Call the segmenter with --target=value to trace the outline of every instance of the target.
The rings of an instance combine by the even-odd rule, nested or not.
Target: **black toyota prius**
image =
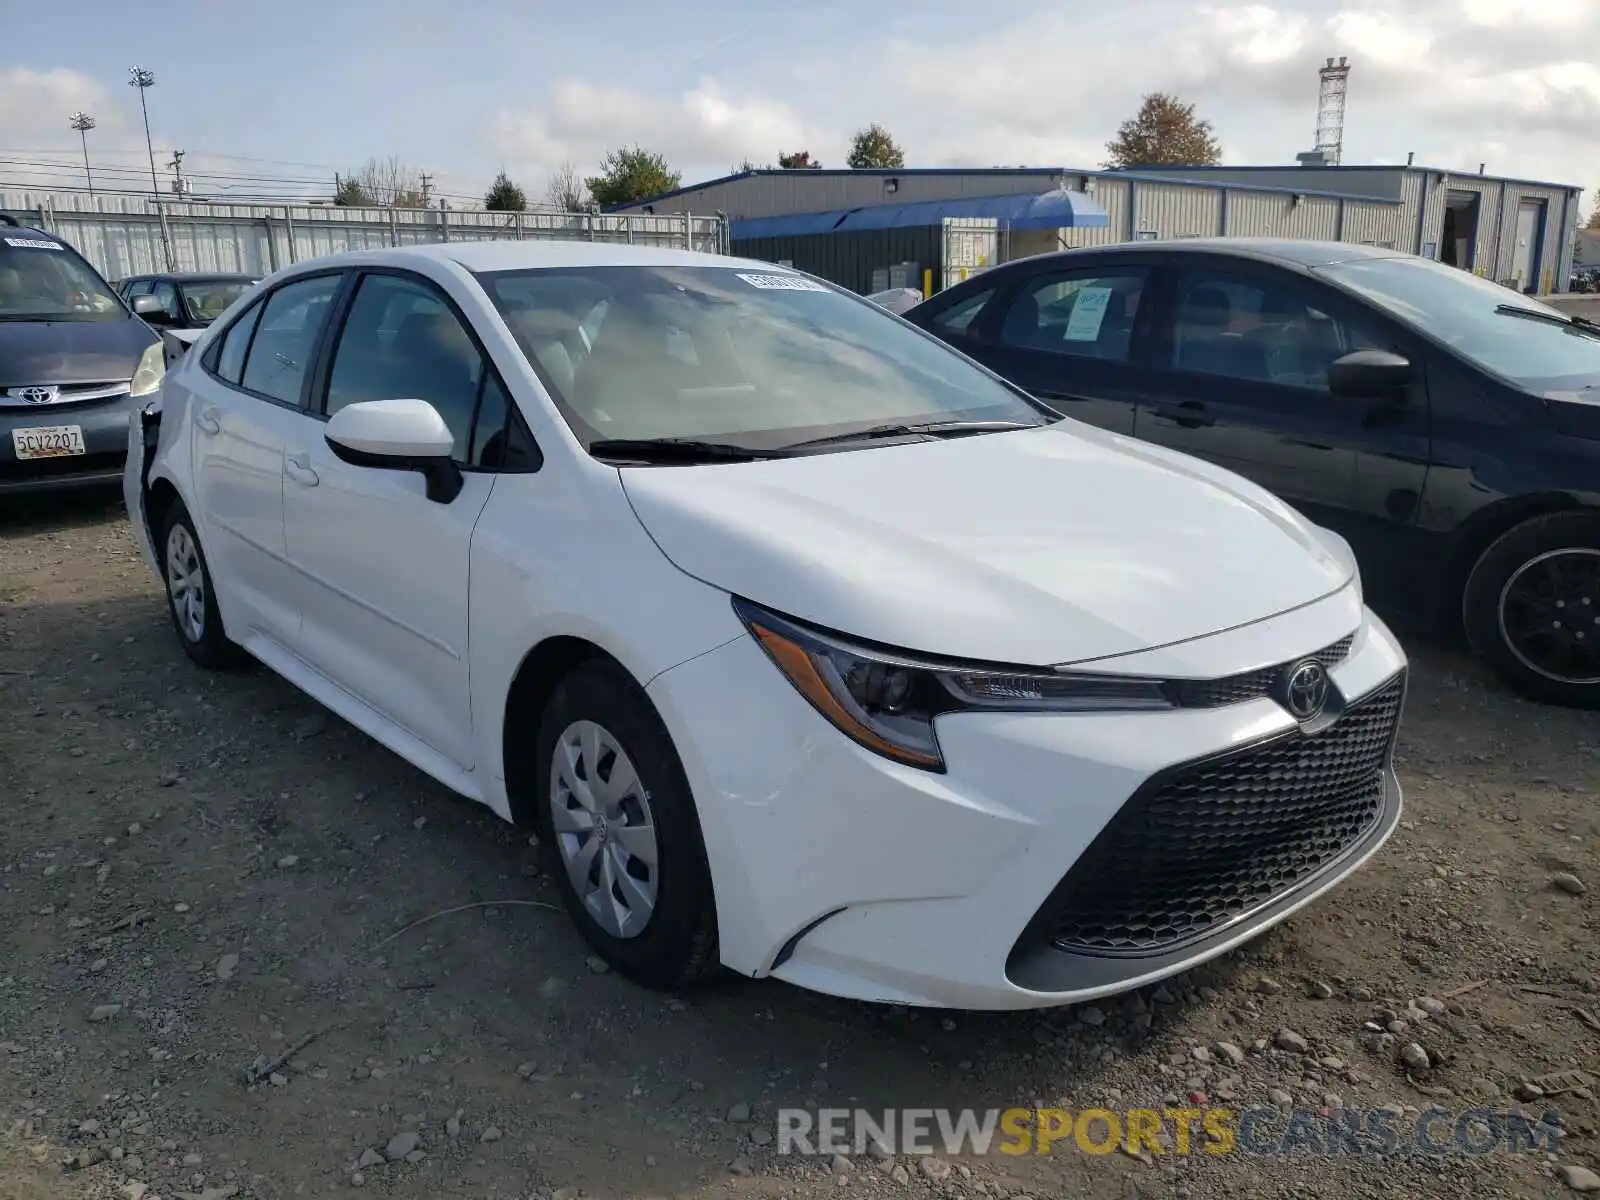
[[[1456,268],[1376,246],[1284,240],[1190,239],[1067,251],[1003,264],[936,295],[904,316],[1071,417],[1216,463],[1253,480],[1352,543],[1373,607],[1463,629],[1474,647],[1520,692],[1543,701],[1600,709],[1600,326]]]
[[[120,479],[128,442],[129,415],[140,400],[157,390],[165,370],[161,338],[119,298],[95,269],[61,238],[0,214],[0,495],[73,487],[116,484]]]

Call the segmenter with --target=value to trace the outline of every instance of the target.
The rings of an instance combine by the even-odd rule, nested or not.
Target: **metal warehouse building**
[[[1314,161],[1302,166],[1154,168],[1100,171],[1046,168],[748,171],[685,187],[617,212],[727,214],[733,253],[796,266],[862,292],[893,286],[939,287],[992,263],[1063,248],[1142,240],[1224,235],[1338,240],[1387,246],[1443,261],[1524,291],[1542,294],[1563,289],[1570,273],[1581,188],[1455,172],[1420,166],[1325,166]]]

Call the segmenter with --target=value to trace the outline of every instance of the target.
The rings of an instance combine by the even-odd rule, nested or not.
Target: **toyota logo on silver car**
[[[55,402],[59,395],[60,389],[56,386],[38,385],[10,389],[8,394],[13,398],[28,404],[46,404]]]
[[[1305,660],[1289,670],[1285,687],[1285,705],[1291,714],[1301,721],[1308,721],[1320,714],[1327,700],[1330,681],[1325,667],[1317,660]]]

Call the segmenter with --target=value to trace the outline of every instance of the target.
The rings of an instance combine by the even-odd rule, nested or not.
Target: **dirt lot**
[[[677,998],[646,993],[596,969],[535,866],[525,836],[451,795],[263,670],[221,678],[197,673],[175,647],[156,583],[138,559],[119,505],[97,497],[0,510],[0,1198],[275,1198],[365,1191],[423,1197],[934,1195],[938,1196],[1557,1196],[1589,1181],[1576,1166],[1600,1164],[1595,1097],[1585,1089],[1521,1102],[1512,1093],[1539,1074],[1600,1067],[1594,896],[1600,725],[1594,715],[1538,709],[1510,698],[1455,652],[1417,643],[1402,750],[1408,818],[1379,861],[1324,902],[1230,959],[1131,1000],[1040,1015],[930,1014],[836,1002],[772,983],[737,982]],[[1062,1142],[1050,1156],[878,1160],[778,1157],[770,1143],[779,1106],[1163,1108],[1202,1091],[1211,1104],[1372,1110],[1380,1106],[1560,1110],[1567,1128],[1557,1153],[1430,1156],[1090,1155]]]

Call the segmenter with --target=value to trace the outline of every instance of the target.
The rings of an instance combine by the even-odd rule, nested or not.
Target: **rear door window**
[[[281,403],[298,406],[313,352],[333,298],[343,279],[342,275],[323,275],[284,284],[268,296],[248,352],[241,380],[244,389]]]

